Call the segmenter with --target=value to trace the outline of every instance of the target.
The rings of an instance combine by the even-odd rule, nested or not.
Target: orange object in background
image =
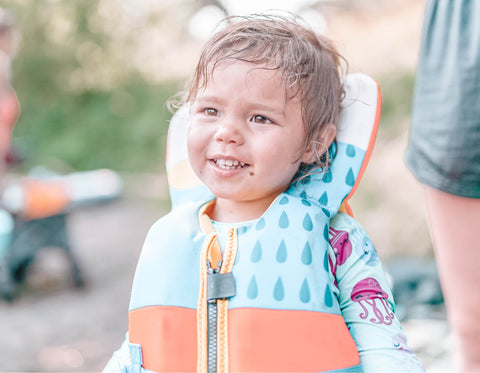
[[[70,202],[65,183],[59,180],[51,181],[47,180],[27,179],[22,184],[24,188],[23,192],[24,200],[24,205],[21,215],[28,220],[43,218],[58,214],[65,211]]]

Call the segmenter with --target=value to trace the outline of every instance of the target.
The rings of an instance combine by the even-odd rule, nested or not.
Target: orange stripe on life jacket
[[[229,319],[230,349],[230,372],[284,372],[291,371],[314,372],[339,369],[355,366],[360,363],[358,352],[355,344],[341,315],[309,311],[261,309],[249,308],[230,309]]]
[[[167,306],[151,306],[129,311],[129,342],[142,345],[143,367],[146,369],[161,372],[192,372],[196,371],[197,355],[196,310],[187,308]]]

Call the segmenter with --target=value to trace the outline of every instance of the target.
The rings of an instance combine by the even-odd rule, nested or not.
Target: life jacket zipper
[[[207,305],[208,321],[207,325],[208,347],[208,372],[213,373],[217,371],[217,299],[211,299],[207,301]],[[207,277],[214,273],[218,273],[221,266],[221,261],[219,264],[217,269],[213,269],[209,260],[207,260]]]
[[[236,229],[232,228],[229,232],[227,247],[222,258],[218,244],[216,232],[211,232],[207,237],[202,248],[201,259],[200,293],[197,311],[198,358],[197,363],[197,372],[211,372],[228,373],[229,360],[228,355],[228,299],[235,295],[235,285],[232,271],[236,256],[237,246]],[[211,267],[219,259],[218,268]]]

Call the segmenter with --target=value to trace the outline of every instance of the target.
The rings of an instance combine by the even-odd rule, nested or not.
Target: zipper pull
[[[222,260],[218,263],[219,265],[217,269],[213,269],[209,260],[207,260],[207,302],[212,303],[216,302],[217,299],[224,299],[232,297],[236,294],[234,278],[232,272],[224,273],[220,273],[220,269],[222,264]]]

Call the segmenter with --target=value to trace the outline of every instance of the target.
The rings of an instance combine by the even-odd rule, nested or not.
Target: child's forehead
[[[225,79],[225,75],[232,76],[228,74],[234,74],[245,79],[245,84],[248,85],[259,80],[265,81],[276,86],[293,98],[294,95],[289,94],[293,91],[292,86],[289,87],[287,78],[281,68],[271,63],[263,62],[257,63],[233,59],[228,59],[209,64],[205,70],[204,75],[204,83],[202,88],[205,89],[212,83],[222,83],[221,79]]]
[[[223,72],[226,70],[235,70],[236,73],[243,76],[247,79],[254,77],[258,77],[260,75],[266,78],[277,79],[280,81],[281,77],[280,70],[279,68],[267,63],[256,63],[234,59],[228,59],[226,60],[221,60],[211,64],[207,67],[208,71],[206,78],[206,80],[214,79],[218,72]]]

